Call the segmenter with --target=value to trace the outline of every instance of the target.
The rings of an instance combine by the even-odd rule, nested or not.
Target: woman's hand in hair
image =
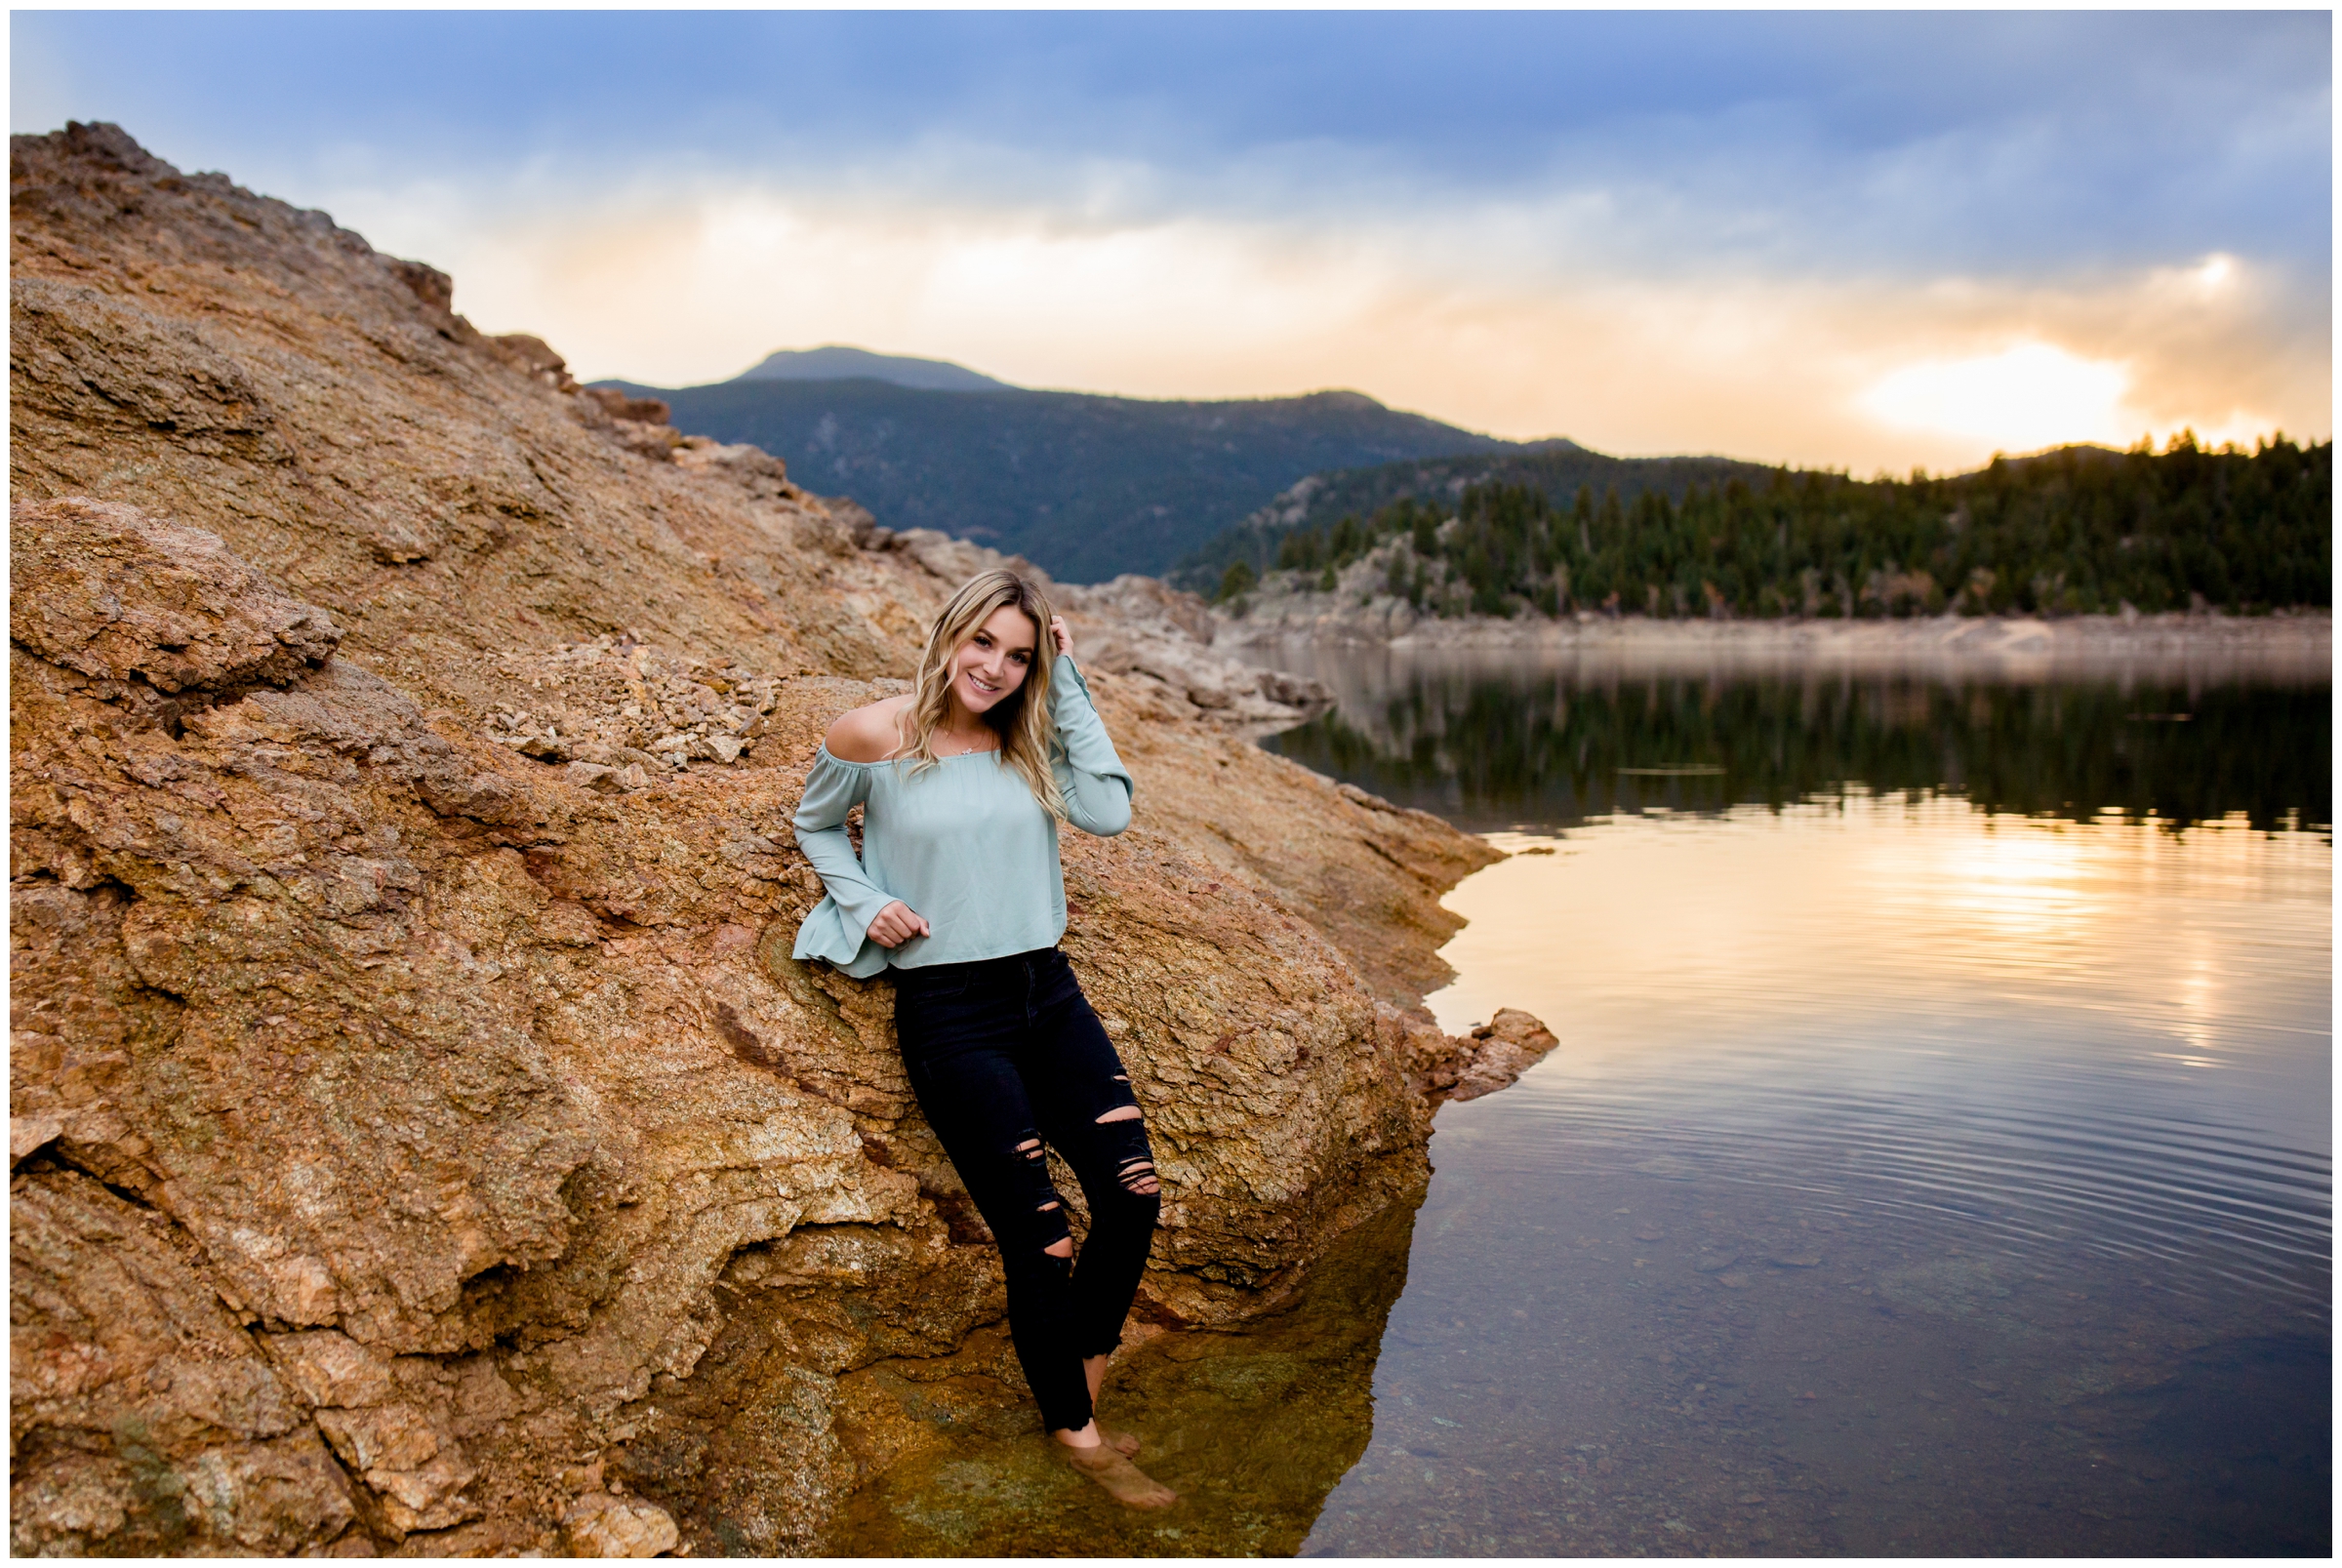
[[[899,900],[889,904],[873,918],[868,929],[868,935],[883,946],[891,949],[915,937],[932,935],[929,923]]]
[[[1049,630],[1055,646],[1055,652],[1060,657],[1070,657],[1072,653],[1072,641],[1070,630],[1062,616],[1052,616]]]

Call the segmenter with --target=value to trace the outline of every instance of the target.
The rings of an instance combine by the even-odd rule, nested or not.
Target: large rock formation
[[[12,1544],[19,1552],[809,1551],[860,1481],[943,1437],[909,1372],[997,1353],[1002,1292],[981,1226],[913,1105],[891,1041],[891,993],[787,956],[819,885],[786,825],[819,736],[843,708],[901,688],[920,632],[967,559],[799,490],[766,454],[678,435],[656,408],[588,394],[536,339],[484,337],[454,313],[448,278],[215,175],[182,176],[107,126],[12,141]],[[1331,784],[1242,742],[1282,691],[1173,632],[1199,608],[1129,583],[1071,594],[1102,708],[1138,779],[1138,825],[1117,841],[1069,837],[1070,952],[1132,1069],[1167,1186],[1163,1226],[1138,1311],[1151,1330],[1229,1325],[1281,1305],[1347,1229],[1421,1190],[1431,1104],[1523,1052],[1442,1038],[1416,1006],[1455,922],[1436,898],[1494,852],[1435,821]],[[1000,1411],[1018,1408],[1013,1372],[984,1380]]]

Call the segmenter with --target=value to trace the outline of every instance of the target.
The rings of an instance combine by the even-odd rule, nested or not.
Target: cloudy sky
[[[1562,434],[1617,454],[1708,452],[1855,469],[1949,468],[2073,439],[2123,444],[2189,425],[2216,439],[2331,434],[2331,26],[2328,14],[1040,13],[16,13],[11,17],[13,132],[111,119],[182,169],[219,169],[455,274],[458,306],[486,330],[540,333],[584,373],[676,384],[729,378],[772,349],[836,342],[956,360],[1018,383],[1150,396],[1270,396],[1336,385],[1508,437]]]

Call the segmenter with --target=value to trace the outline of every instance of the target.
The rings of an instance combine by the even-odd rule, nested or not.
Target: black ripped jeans
[[[1001,1249],[1012,1340],[1048,1429],[1080,1429],[1093,1418],[1081,1360],[1112,1351],[1140,1281],[1159,1209],[1152,1160],[1142,1120],[1100,1118],[1136,1104],[1127,1074],[1062,953],[1051,948],[997,959],[895,970],[898,1039],[917,1101]],[[1077,1261],[1046,1250],[1071,1237],[1064,1203],[1049,1178],[1043,1144],[1057,1150],[1080,1181],[1091,1223]]]

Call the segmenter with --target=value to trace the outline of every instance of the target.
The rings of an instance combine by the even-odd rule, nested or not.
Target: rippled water
[[[1447,812],[1515,852],[1448,899],[1471,922],[1445,952],[1460,979],[1429,1003],[1451,1030],[1515,1005],[1544,1017],[1564,1044],[1512,1091],[1441,1111],[1432,1151],[1436,1171],[1375,1372],[1375,1435],[1314,1522],[1306,1552],[2322,1553],[2329,1544],[2331,833],[2330,692],[2322,672],[2134,667],[2049,678],[1994,667],[1757,672],[1592,666],[1500,667],[1448,660],[1327,670],[1346,686],[1340,710],[1272,744],[1374,789]]]
[[[1437,1171],[1377,1370],[1375,1439],[1316,1521],[1311,1551],[1565,1553],[1650,1550],[2071,1553],[2323,1550],[2330,1471],[2329,844],[2313,834],[1995,819],[1962,803],[1852,797],[1822,806],[1617,819],[1557,839],[1505,835],[1521,855],[1472,879],[1449,903],[1473,921],[1447,952],[1463,978],[1431,1003],[1449,1028],[1515,1004],[1545,1017],[1564,1046],[1505,1095],[1442,1109],[1432,1152]]]
[[[1449,896],[1470,923],[1445,952],[1460,978],[1429,1004],[1451,1030],[1515,1005],[1545,1018],[1563,1044],[1514,1089],[1439,1112],[1427,1203],[1353,1237],[1296,1311],[1246,1336],[1158,1336],[1117,1362],[1107,1401],[1149,1438],[1151,1466],[1187,1495],[1170,1516],[1119,1514],[1048,1467],[1037,1434],[1003,1433],[893,1471],[858,1499],[847,1549],[930,1552],[1429,1554],[2325,1553],[2330,1546],[2331,692],[2325,672],[2189,665],[2059,672],[1978,665],[1805,672],[1448,659],[1329,660],[1338,710],[1270,744],[1381,794],[1442,812],[1515,853]]]

